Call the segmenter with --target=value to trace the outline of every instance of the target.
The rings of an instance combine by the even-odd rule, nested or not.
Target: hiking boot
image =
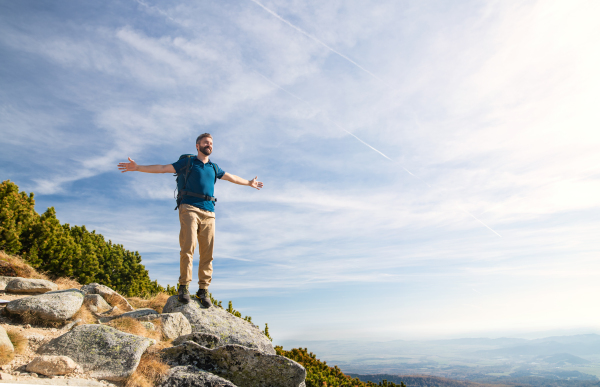
[[[206,308],[210,308],[212,305],[207,289],[199,289],[196,294],[196,296],[200,301],[201,305]]]
[[[190,302],[191,298],[190,297],[189,290],[189,286],[187,285],[182,285],[180,284],[178,288],[178,300],[181,302],[186,304]]]

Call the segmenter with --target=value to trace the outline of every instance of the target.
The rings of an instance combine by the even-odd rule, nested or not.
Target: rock
[[[47,343],[37,351],[41,354],[63,356],[68,356],[81,366],[84,371],[89,373],[91,377],[119,381],[123,380],[132,374],[138,366],[141,356],[149,345],[153,344],[154,340],[122,332],[109,326],[92,324],[79,326]]]
[[[0,373],[0,380],[13,380],[13,376],[9,374],[1,372]]]
[[[8,293],[45,293],[49,291],[57,290],[58,286],[52,282],[47,280],[39,279],[15,278],[6,285],[5,290]]]
[[[80,291],[76,290],[68,290],[52,293],[26,297],[9,302],[6,307],[7,311],[13,314],[20,314],[28,313],[35,317],[46,320],[55,321],[65,321],[71,318],[81,308],[84,297]]]
[[[167,362],[173,365],[194,365],[200,369],[222,377],[241,387],[254,387],[281,386],[298,387],[304,380],[306,376],[306,371],[301,365],[283,356],[267,354],[259,350],[230,344],[212,349],[208,349],[190,340],[177,346],[163,349],[160,354]]]
[[[92,283],[87,285],[82,286],[81,290],[86,294],[98,294],[102,296],[111,306],[118,306],[121,310],[128,311],[126,312],[135,310],[128,302],[125,298],[107,286],[96,283]]]
[[[168,300],[163,309],[163,313],[181,312],[188,320],[191,325],[193,333],[198,332],[213,334],[219,337],[221,345],[230,344],[235,344],[244,346],[250,348],[255,348],[269,354],[275,354],[275,351],[270,340],[254,325],[229,313],[223,309],[218,307],[202,308],[197,299],[193,298],[188,304],[184,304],[178,301],[177,296],[171,296]]]
[[[3,346],[7,348],[9,353],[10,352],[14,352],[14,347],[5,329],[1,326],[0,327],[0,347]]]
[[[111,307],[104,299],[101,295],[97,294],[87,294],[84,298],[84,305],[86,305],[90,311],[100,314],[107,311],[111,309]]]
[[[186,341],[192,341],[204,347],[211,349],[217,347],[219,343],[219,338],[218,336],[205,333],[197,332],[198,333],[193,333],[186,335],[181,336],[174,340],[173,339],[172,345],[175,346],[179,345]]]
[[[38,356],[25,367],[27,371],[48,376],[57,375],[65,375],[73,372],[78,369],[78,365],[70,357],[64,356]]]
[[[166,376],[166,380],[158,386],[162,387],[238,387],[229,381],[220,377],[207,372],[205,372],[191,365],[189,366],[183,366],[173,367]]]
[[[174,313],[165,313],[161,314],[144,316],[136,319],[143,321],[150,321],[160,319],[161,323],[163,336],[168,339],[175,339],[183,335],[187,335],[191,333],[192,329],[190,324],[186,317],[180,312]]]
[[[5,276],[0,276],[0,290],[5,290],[7,284],[11,281],[15,279],[22,279],[21,277]],[[1,260],[0,262],[2,262]]]
[[[140,317],[151,315],[159,315],[157,314],[159,313],[152,309],[146,308],[141,308],[143,309],[139,309],[124,313],[119,315],[103,317],[100,318],[100,322],[104,323],[118,318],[123,318],[128,317],[136,319]]]

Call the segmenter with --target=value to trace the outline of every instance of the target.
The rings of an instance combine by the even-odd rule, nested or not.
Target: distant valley
[[[383,342],[339,341],[284,342],[285,347],[298,346],[307,347],[321,359],[326,361],[330,366],[337,365],[344,373],[367,380],[364,375],[369,375],[371,381],[377,382],[383,379],[399,383],[400,379],[394,380],[394,375],[425,375],[475,383],[532,386],[600,386],[600,335],[586,334],[587,335],[555,336],[532,340],[511,338],[488,339],[484,338],[473,338],[446,340],[416,341],[399,340]],[[449,381],[432,383],[435,378],[428,382],[416,381],[411,385],[450,386]]]

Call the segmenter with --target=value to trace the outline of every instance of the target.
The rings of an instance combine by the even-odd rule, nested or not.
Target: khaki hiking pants
[[[198,281],[200,289],[207,289],[211,283],[213,269],[212,268],[215,228],[215,216],[214,212],[206,211],[191,205],[185,204],[179,205],[180,233],[179,237],[180,245],[180,271],[179,284],[184,285],[188,285],[192,281],[193,257],[197,239],[199,246],[199,251],[200,255],[198,273]]]

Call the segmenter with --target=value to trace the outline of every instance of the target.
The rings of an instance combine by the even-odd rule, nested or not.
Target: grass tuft
[[[0,251],[0,261],[2,261],[3,270],[8,270],[17,277],[49,280],[49,277],[47,275],[40,273],[21,258],[17,256],[7,254],[3,251]]]
[[[81,321],[76,325],[91,324],[96,324],[97,320],[93,313],[90,310],[87,305],[84,304],[79,310],[71,319],[71,320],[75,320],[79,319]]]
[[[162,332],[160,320],[157,319],[150,322],[155,325],[155,330],[149,330],[144,327],[141,322],[137,320],[130,317],[122,317],[110,321],[105,324],[115,328],[123,332],[145,337],[156,340],[158,343],[162,338]]]
[[[158,353],[159,349],[157,344],[148,349],[142,356],[139,364],[136,370],[127,380],[124,387],[149,387],[159,385],[168,371],[170,367],[162,361]]]
[[[128,299],[129,303],[136,308],[150,308],[158,312],[158,313],[162,313],[162,310],[167,301],[170,296],[165,293],[161,292],[156,295],[152,297],[148,298],[132,297]]]
[[[41,318],[29,311],[26,311],[20,314],[10,314],[9,318],[14,321],[23,324],[29,324],[33,326],[47,327],[52,328],[58,328],[65,323],[57,321],[52,321]]]
[[[53,282],[58,286],[59,290],[63,290],[75,288],[79,290],[82,286],[79,282],[72,278],[65,277],[56,278]]]
[[[9,363],[13,360],[14,356],[14,352],[9,346],[5,345],[0,345],[0,365],[4,365]]]
[[[28,346],[28,339],[19,331],[15,329],[9,329],[7,330],[7,334],[13,345],[16,354],[23,354]]]

